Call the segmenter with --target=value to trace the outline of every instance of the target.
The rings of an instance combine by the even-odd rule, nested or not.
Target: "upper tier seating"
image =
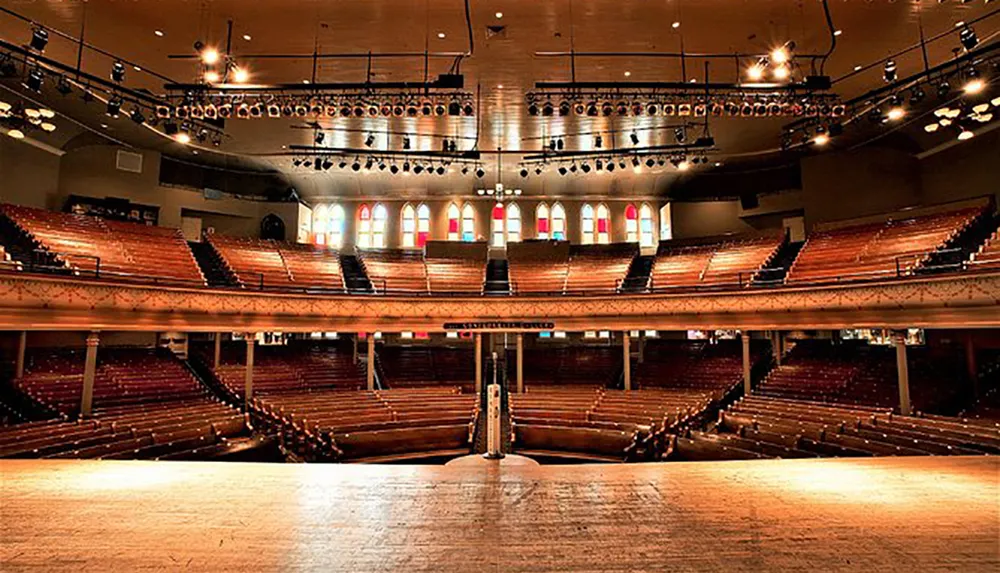
[[[425,264],[422,251],[416,250],[391,249],[358,249],[358,256],[372,285],[376,292],[384,292],[406,294],[427,294],[430,289],[427,266]]]
[[[654,290],[681,287],[695,287],[744,286],[750,284],[756,273],[770,261],[783,243],[785,237],[779,233],[756,237],[733,237],[708,242],[664,241],[660,243],[651,274],[649,287]]]
[[[638,243],[617,243],[606,245],[571,245],[564,293],[587,291],[616,292],[627,274],[633,260],[639,253]]]
[[[207,284],[179,230],[106,220],[89,216],[70,214],[4,204],[0,208],[0,213],[10,219],[28,238],[56,256],[56,262],[76,272],[94,272],[113,273],[129,278],[145,280],[153,279],[182,281],[200,285]]]
[[[472,348],[418,347],[387,346],[377,351],[385,378],[384,383],[387,387],[394,389],[408,387],[431,386],[458,386],[469,392],[474,389],[475,369],[474,352]]]
[[[967,264],[968,268],[977,269],[995,269],[1000,268],[1000,230],[994,232],[984,245],[975,253]]]
[[[804,341],[798,343],[786,356],[781,366],[772,370],[758,391],[761,396],[865,406],[892,409],[899,405],[896,351],[891,347],[883,347],[851,342],[835,345],[825,341]],[[909,370],[911,405],[915,410],[933,412],[951,409],[965,383],[960,381],[942,385],[941,380],[953,380],[964,372],[962,353],[936,349],[933,354],[927,348],[911,347],[907,349]]]
[[[448,293],[481,294],[485,283],[488,254],[488,245],[484,242],[477,243],[463,242],[432,241],[427,243],[424,255],[429,288],[432,293]]]
[[[269,240],[230,237],[213,234],[206,236],[207,240],[217,252],[241,285],[247,288],[274,287],[343,290],[344,284],[339,252],[320,246]]]
[[[817,229],[810,235],[797,258],[792,265],[786,278],[787,283],[811,281],[874,279],[910,274],[923,263],[929,255],[967,227],[982,213],[982,207],[970,207],[943,212],[911,216],[905,214],[880,222],[831,226]]]
[[[228,439],[247,433],[245,417],[237,410],[220,402],[207,393],[176,358],[148,350],[134,349],[101,349],[98,355],[98,367],[95,379],[92,417],[84,421],[69,421],[68,417],[79,410],[82,388],[83,352],[33,353],[29,358],[25,376],[15,381],[15,387],[27,397],[64,415],[57,419],[16,425],[0,429],[0,457],[136,458],[145,459],[171,456],[195,459],[206,456],[210,446],[225,446]]]
[[[2,245],[0,245],[0,269],[15,270],[21,270],[21,265],[19,262],[12,260],[9,254],[7,253]]]
[[[310,244],[283,242],[276,242],[277,247],[290,276],[296,285],[306,285],[310,287],[334,289],[338,290],[344,288],[344,282],[339,253],[328,248]]]
[[[621,346],[593,346],[589,347],[555,347],[551,348],[537,347],[524,349],[524,358],[523,374],[525,386],[537,385],[548,386],[579,385],[590,387],[608,387],[616,382],[615,377],[621,373],[623,355]],[[515,364],[516,358],[513,350],[508,351],[507,362],[510,366]]]
[[[693,432],[675,439],[668,454],[671,459],[688,460],[749,459],[768,457],[791,458],[837,456],[953,455],[1000,454],[1000,427],[971,423],[963,419],[938,416],[899,416],[884,408],[864,406],[824,404],[756,395],[744,398],[720,414],[719,421],[711,432]]]
[[[507,244],[507,256],[509,268],[509,281],[512,294],[552,293],[560,293],[564,291],[568,274],[570,250],[570,243],[563,241],[524,241]]]
[[[351,353],[334,348],[308,345],[284,346],[265,346],[257,345],[254,355],[254,394],[259,396],[274,393],[326,389],[357,390],[364,387],[366,378],[363,363],[355,364]],[[233,397],[242,400],[245,389],[245,343],[224,346],[220,364],[215,370],[215,375]],[[204,349],[201,356],[202,362],[209,363]]]

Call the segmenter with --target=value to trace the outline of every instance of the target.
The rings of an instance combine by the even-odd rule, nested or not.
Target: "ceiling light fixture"
[[[239,67],[235,67],[233,70],[233,81],[237,83],[246,83],[249,79],[249,72],[244,68]]]
[[[207,47],[202,50],[201,54],[201,58],[204,64],[209,65],[213,65],[218,62],[219,58],[219,53],[216,49],[211,47]]]

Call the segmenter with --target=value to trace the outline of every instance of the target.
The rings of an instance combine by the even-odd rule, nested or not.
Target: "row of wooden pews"
[[[103,349],[100,355],[94,391],[93,414],[86,419],[72,419],[80,404],[83,363],[82,353],[58,352],[32,356],[25,376],[15,381],[15,388],[26,396],[62,414],[54,419],[0,428],[0,457],[132,459],[210,459],[227,451],[235,440],[240,440],[249,433],[245,415],[210,395],[175,358],[152,350],[132,349]]]
[[[332,390],[313,390],[273,393],[254,399],[252,409],[255,420],[266,429],[279,433],[284,447],[306,461],[395,462],[469,455],[478,413],[477,395],[461,393],[461,388],[431,387],[356,392]]]
[[[745,397],[720,415],[718,422],[709,432],[690,432],[672,440],[667,459],[691,461],[703,460],[845,456],[929,455],[995,455],[1000,453],[1000,426],[996,422],[940,416],[900,416],[885,408],[823,403],[758,396]]]
[[[561,293],[565,287],[569,268],[570,244],[565,241],[524,241],[508,243],[507,248],[508,272],[511,294],[548,294]]]
[[[966,264],[967,268],[976,269],[995,269],[1000,268],[1000,229],[993,232],[989,239],[985,242]]]
[[[422,251],[409,249],[358,249],[358,256],[376,293],[414,294],[428,294],[430,290],[428,271]]]
[[[756,275],[776,254],[785,240],[784,234],[770,234],[754,236],[739,236],[689,241],[664,241],[660,243],[650,276],[649,288],[653,290],[661,289],[703,287],[748,286]]]
[[[626,276],[633,261],[639,253],[638,243],[616,243],[605,245],[571,245],[570,250],[564,293],[593,292],[617,292]]]
[[[8,219],[34,244],[53,255],[56,263],[75,273],[101,273],[128,280],[152,280],[182,282],[186,284],[205,285],[205,280],[192,254],[179,230],[175,229],[107,220],[95,217],[57,212],[0,203],[0,215]]]
[[[366,377],[363,363],[355,363],[351,353],[336,347],[321,345],[304,344],[287,346],[265,346],[259,345],[255,348],[254,365],[254,393],[258,395],[273,393],[328,389],[347,390],[359,390],[365,387]],[[235,401],[242,401],[245,389],[245,343],[225,345],[221,357],[221,363],[214,371],[215,376]],[[209,364],[208,349],[199,350],[202,363]]]
[[[486,269],[488,261],[488,244],[484,242],[429,241],[425,246],[424,255],[430,293],[438,294],[482,294],[486,278]]]
[[[921,214],[909,214],[905,212],[883,221],[831,224],[819,227],[811,233],[788,273],[786,284],[812,281],[835,281],[891,278],[911,274],[923,264],[931,253],[941,247],[975,221],[983,212],[983,206],[974,206]]]
[[[378,356],[385,378],[384,385],[392,389],[423,386],[442,386],[459,387],[468,392],[474,392],[475,368],[474,350],[470,348],[415,346],[386,346],[378,351]]]
[[[587,346],[585,347],[555,347],[551,348],[537,347],[524,349],[524,383],[527,388],[534,385],[551,386],[593,386],[607,387],[615,385],[616,378],[622,371],[623,359],[621,347],[603,346]],[[509,350],[507,356],[507,364],[512,365],[516,363],[516,355],[513,350]]]

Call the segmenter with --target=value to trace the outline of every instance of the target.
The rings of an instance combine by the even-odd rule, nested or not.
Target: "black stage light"
[[[366,138],[365,142],[365,146],[371,148],[374,144],[375,140],[375,136],[370,134]]]
[[[164,105],[158,105],[155,110],[156,116],[161,119],[167,119],[171,117],[171,107]]]
[[[409,117],[416,117],[419,113],[419,109],[415,101],[412,101],[407,104],[406,109],[406,115]]]
[[[434,114],[437,116],[444,116],[447,112],[447,108],[440,102],[434,105]]]
[[[368,158],[365,164],[365,170],[370,171],[374,165],[374,159],[372,158]]]
[[[37,93],[41,91],[42,85],[44,80],[44,76],[42,72],[39,68],[33,68],[29,73],[23,84],[28,89]]]
[[[559,116],[567,116],[570,114],[571,108],[569,101],[564,100],[559,103]]]
[[[385,170],[387,166],[384,162],[385,161],[380,161],[378,167],[380,171],[384,171]]]
[[[320,131],[315,134],[314,138],[314,142],[318,145],[322,144],[323,143],[325,139],[325,135],[324,133]]]
[[[633,157],[631,162],[633,166],[634,167],[638,167],[640,166],[640,162],[638,158],[639,157]]]
[[[520,175],[523,179],[524,178],[528,176],[528,171],[526,168],[522,168],[520,171]]]
[[[967,52],[973,49],[978,45],[979,41],[974,31],[971,26],[966,26],[961,30],[959,38],[962,45]]]
[[[588,163],[584,162],[581,166],[581,168],[584,173],[588,173],[591,171],[591,167]]]
[[[649,103],[646,107],[646,111],[647,115],[654,116],[658,114],[659,110],[659,106],[655,103]]]
[[[636,133],[632,132],[630,135],[630,139],[633,145],[638,145],[639,143],[639,139]]]
[[[641,116],[643,113],[643,108],[642,104],[638,102],[634,102],[632,105],[631,110],[632,115],[637,116]]]
[[[593,102],[587,105],[586,111],[586,115],[591,117],[595,117],[599,114],[597,104]]]
[[[392,164],[389,169],[390,169],[390,172],[394,175],[398,173],[399,169],[399,168],[396,164]]]
[[[299,158],[294,158],[292,162],[294,167],[300,167],[302,164],[302,160]]]
[[[627,102],[623,101],[619,101],[616,106],[617,115],[622,116],[627,116],[629,108]]]
[[[897,80],[897,66],[894,60],[890,59],[885,62],[883,73],[883,78],[886,83],[891,83]]]
[[[339,112],[340,117],[350,117],[352,114],[352,109],[349,104],[345,102],[340,105]]]
[[[915,86],[911,91],[910,98],[910,104],[918,104],[922,102],[925,98],[925,93],[923,89],[919,86]]]
[[[656,163],[654,159],[653,158],[649,158],[646,162],[647,167],[652,168]]]
[[[45,49],[49,40],[48,32],[43,28],[35,28],[32,33],[32,37],[29,46],[32,49],[38,52],[44,52]]]
[[[684,143],[686,140],[686,129],[683,127],[676,127],[674,133],[675,139],[677,143]]]
[[[413,172],[416,174],[420,174],[423,170],[423,166],[418,163],[416,164],[415,164],[413,168]]]
[[[231,117],[233,112],[233,108],[232,104],[227,103],[219,106],[217,110],[219,118],[227,119]]]
[[[218,115],[218,110],[215,105],[209,104],[204,107],[204,115],[206,119],[217,119]]]
[[[410,170],[410,166],[409,162],[404,162],[403,166],[402,167],[404,173],[408,173]]]
[[[114,97],[108,101],[107,104],[106,114],[111,117],[116,118],[118,117],[122,103],[121,98]]]
[[[456,141],[452,140],[450,142],[448,151],[451,152],[457,152],[457,145]]]
[[[670,116],[675,115],[676,109],[675,105],[671,103],[663,104],[662,111],[663,115]]]
[[[351,165],[351,169],[356,172],[360,170],[361,169],[361,165],[359,161],[355,159],[355,162]]]
[[[444,175],[446,170],[445,169],[443,166],[439,166],[436,170],[436,173],[439,175]]]
[[[314,159],[312,163],[315,171],[320,171],[322,168],[322,160],[318,157]]]
[[[564,141],[561,137],[556,140],[556,146],[557,150],[561,151],[563,150],[565,146]]]
[[[433,104],[429,101],[424,101],[421,107],[421,111],[424,116],[431,116],[433,113]]]
[[[602,148],[603,142],[602,136],[598,134],[595,138],[594,146],[597,150],[598,149]]]
[[[616,166],[614,162],[613,161],[609,161],[607,165],[607,170],[609,173],[614,171]]]
[[[598,172],[602,170],[604,165],[602,160],[598,159],[595,163],[595,168]]]
[[[390,103],[385,103],[380,107],[380,112],[383,117],[387,117],[392,115],[393,109]]]
[[[474,116],[475,110],[471,102],[467,102],[462,106],[462,111],[463,115],[468,116]]]
[[[266,110],[268,117],[277,118],[281,116],[281,106],[274,102],[266,104]]]
[[[469,169],[467,166],[463,166],[461,172],[463,175],[467,175],[469,171]]]
[[[541,116],[549,117],[553,115],[554,109],[553,105],[551,101],[548,101],[543,104],[541,111]]]
[[[624,159],[621,159],[618,163],[618,167],[621,169],[625,169],[626,168],[626,164]]]
[[[357,102],[353,108],[353,116],[357,118],[365,117],[366,112],[364,106]]]
[[[946,80],[942,80],[937,87],[937,94],[939,98],[944,99],[948,97],[951,91],[951,86]]]
[[[332,168],[333,164],[330,158],[328,157],[323,160],[322,167],[324,171],[327,171]]]
[[[457,116],[461,115],[461,105],[459,101],[455,100],[450,102],[448,106],[448,116]],[[533,115],[537,115],[537,105],[536,107],[536,111]]]
[[[576,164],[574,162],[570,167],[570,172],[575,173],[577,172],[578,168]]]
[[[111,79],[119,84],[125,80],[126,70],[124,65],[121,61],[117,61],[112,65],[111,74]]]
[[[484,177],[485,173],[485,172],[482,167],[478,168],[477,169],[475,173],[478,178],[480,178]]]
[[[581,116],[586,114],[586,106],[582,102],[578,102],[573,105],[573,110],[576,115]]]
[[[613,105],[609,102],[605,102],[602,106],[601,111],[603,116],[608,117],[612,115],[614,111]]]
[[[403,150],[409,150],[411,147],[410,139],[408,136],[404,136],[402,140],[403,144]]]
[[[204,119],[204,107],[200,105],[192,105],[190,112],[190,117],[196,119]]]
[[[567,174],[567,170],[565,166],[560,166],[558,170],[558,171],[561,176],[565,176]]]
[[[397,102],[393,104],[392,111],[392,115],[396,117],[402,117],[405,112],[405,108],[402,102]]]
[[[339,163],[338,166],[338,168],[343,169],[345,169],[348,165],[347,161],[342,159]]]
[[[536,175],[541,175],[543,171],[541,166],[537,166],[535,170]]]
[[[60,76],[56,88],[59,93],[63,95],[67,95],[71,93],[72,89],[71,85],[65,77]]]
[[[141,125],[146,122],[146,118],[139,107],[134,107],[131,113],[130,117],[134,123]]]

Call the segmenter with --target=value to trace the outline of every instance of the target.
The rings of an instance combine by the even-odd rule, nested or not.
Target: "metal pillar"
[[[16,359],[15,378],[22,378],[24,374],[24,370],[26,349],[26,345],[27,331],[21,331],[19,336]]]
[[[475,390],[478,395],[482,390],[482,334],[477,332],[474,336],[475,346]]]
[[[254,361],[255,339],[254,333],[245,333],[246,349],[245,385],[245,405],[249,408],[253,393],[253,377]]]
[[[911,411],[909,385],[908,372],[907,351],[905,341],[905,331],[898,331],[893,333],[893,339],[896,346],[897,365],[900,405],[900,412],[904,415],[910,415]]]
[[[221,361],[221,346],[222,332],[215,332],[214,349],[214,355],[213,368],[217,369],[220,365]]]
[[[744,395],[750,395],[752,391],[751,384],[750,346],[750,333],[745,331],[741,333],[743,370],[744,386]]]
[[[627,391],[631,390],[631,377],[630,342],[630,335],[629,331],[623,331],[623,369],[624,389]]]
[[[99,341],[99,332],[93,331],[87,336],[86,343],[86,352],[80,413],[82,417],[90,416],[92,412],[93,389],[94,385],[96,372],[97,352]]]
[[[375,378],[374,373],[375,359],[374,355],[375,347],[375,342],[374,333],[369,332],[366,336],[367,342],[367,370],[366,374],[367,388],[370,391],[375,390]]]
[[[523,339],[523,333],[518,333],[516,336],[516,383],[517,393],[524,393],[523,365],[524,358]]]

